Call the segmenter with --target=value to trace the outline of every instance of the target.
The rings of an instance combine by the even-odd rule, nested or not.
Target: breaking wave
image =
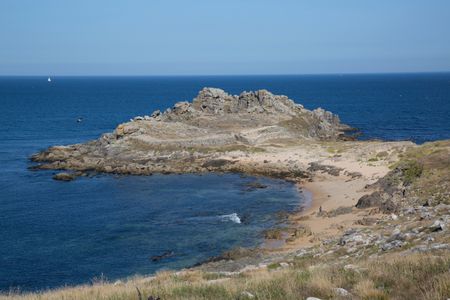
[[[238,224],[241,224],[241,220],[237,214],[238,213],[231,213],[233,214],[229,214],[220,216],[220,218],[224,221],[231,221]]]

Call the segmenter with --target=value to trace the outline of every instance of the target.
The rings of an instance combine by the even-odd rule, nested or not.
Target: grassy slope
[[[424,201],[429,200],[433,206],[440,203],[450,204],[450,140],[428,143],[406,152],[400,161],[408,162],[411,167],[405,175],[407,181],[411,183],[412,194],[420,200]]]
[[[436,253],[437,254],[401,256],[391,255],[382,260],[367,260],[355,261],[351,268],[342,264],[323,261],[317,258],[302,258],[291,260],[289,267],[275,269],[271,268],[235,275],[225,276],[197,271],[190,271],[179,274],[166,272],[158,274],[153,280],[135,279],[119,284],[109,284],[105,282],[99,282],[92,285],[58,290],[47,293],[12,296],[6,299],[90,299],[139,299],[136,286],[142,295],[142,299],[146,299],[150,296],[158,296],[162,299],[248,299],[244,291],[251,293],[255,299],[304,299],[310,295],[324,299],[350,299],[343,297],[336,296],[335,288],[344,288],[349,291],[354,299],[446,299],[450,294],[450,253]]]

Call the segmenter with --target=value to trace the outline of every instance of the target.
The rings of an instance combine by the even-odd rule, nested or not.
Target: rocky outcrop
[[[60,172],[62,173],[55,174],[53,177],[53,179],[61,181],[70,181],[74,180],[77,176],[77,175],[72,173]]]
[[[275,95],[265,90],[253,92],[244,92],[237,96],[228,94],[221,89],[211,88],[204,88],[192,102],[179,102],[163,112],[157,110],[149,116],[136,117],[129,122],[121,124],[111,133],[104,134],[97,140],[83,144],[52,147],[33,156],[31,160],[41,163],[37,168],[50,169],[94,170],[100,172],[127,174],[150,174],[154,172],[198,172],[215,170],[228,171],[237,169],[229,162],[219,164],[217,158],[219,153],[230,151],[239,151],[248,152],[255,151],[269,144],[282,145],[296,143],[306,143],[319,140],[338,140],[349,127],[341,123],[338,116],[319,108],[311,111],[296,103],[285,96]]]
[[[449,187],[450,177],[450,141],[440,141],[425,144],[419,147],[413,147],[404,153],[402,158],[393,165],[392,169],[389,173],[367,188],[374,190],[372,193],[364,196],[359,199],[356,205],[357,208],[377,207],[383,212],[391,213],[396,211],[406,205],[418,205],[433,206],[441,203],[446,204],[450,204],[450,191]]]

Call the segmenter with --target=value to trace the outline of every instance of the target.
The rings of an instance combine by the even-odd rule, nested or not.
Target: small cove
[[[263,242],[263,230],[282,222],[275,216],[279,212],[292,212],[297,209],[301,195],[294,184],[280,180],[231,174],[127,176],[99,175],[92,178],[81,178],[71,182],[58,182],[51,179],[50,172],[31,172],[32,184],[27,188],[10,188],[10,201],[2,202],[2,210],[8,214],[8,218],[2,218],[1,265],[0,274],[2,291],[16,286],[23,290],[32,290],[86,283],[94,278],[103,276],[109,280],[113,280],[137,274],[147,275],[163,269],[175,269],[191,266],[235,247],[256,247]],[[260,189],[249,189],[247,185],[256,181],[267,187]]]
[[[278,211],[295,211],[305,200],[293,183],[263,178],[245,177],[234,174],[127,176],[99,175],[92,178],[83,177],[71,182],[57,182],[52,179],[52,171],[35,172],[28,170],[30,155],[51,145],[64,145],[96,139],[100,134],[111,131],[119,124],[137,115],[149,114],[156,109],[165,109],[180,100],[191,100],[203,86],[220,87],[232,93],[265,88],[275,93],[285,94],[309,108],[321,106],[340,115],[343,122],[359,128],[364,132],[363,138],[378,138],[391,140],[410,139],[420,143],[431,140],[449,138],[449,74],[413,74],[405,75],[292,76],[182,77],[54,77],[50,86],[44,77],[0,77],[0,101],[2,105],[0,140],[0,234],[0,291],[6,291],[13,286],[25,290],[38,290],[90,282],[95,277],[105,276],[109,280],[140,274],[150,274],[161,269],[187,267],[237,246],[251,247],[260,245],[263,241],[262,232],[275,224]],[[264,189],[250,189],[245,185],[255,181],[267,185]],[[152,256],[165,256],[160,260],[153,261]],[[82,116],[83,122],[76,122]]]

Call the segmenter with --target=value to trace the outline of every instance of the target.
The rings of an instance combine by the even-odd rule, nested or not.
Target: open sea
[[[277,213],[293,211],[306,201],[304,194],[291,183],[264,178],[245,177],[235,174],[127,176],[102,175],[65,182],[53,181],[53,171],[28,171],[30,155],[51,145],[71,144],[95,139],[102,133],[112,131],[118,124],[138,115],[150,115],[155,109],[164,109],[179,101],[192,100],[202,87],[219,87],[234,95],[246,90],[266,89],[276,94],[284,94],[311,110],[319,106],[338,114],[343,122],[362,130],[362,139],[409,140],[419,143],[450,138],[450,73],[431,74],[353,75],[279,76],[141,77],[53,77],[50,84],[45,77],[0,77],[0,292],[12,289],[37,290],[84,283],[102,277],[112,281],[136,274],[151,274],[159,270],[188,267],[237,246],[252,247],[262,244],[262,232],[278,222]],[[250,190],[245,185],[255,181],[268,185],[266,189]],[[157,262],[150,258],[165,253],[171,254]],[[84,122],[75,122],[81,116]]]

